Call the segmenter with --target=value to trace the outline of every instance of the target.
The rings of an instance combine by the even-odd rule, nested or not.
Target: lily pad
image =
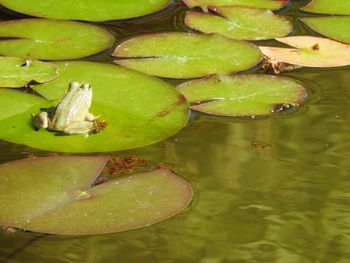
[[[54,64],[38,61],[26,60],[21,58],[9,57],[0,57],[0,87],[16,88],[25,86],[27,84],[32,81],[34,81],[38,83],[42,83],[50,81],[57,77],[58,73],[57,66],[53,65]]]
[[[278,38],[275,40],[296,48],[263,47],[259,47],[263,53],[273,61],[309,67],[337,67],[350,65],[350,45],[345,44],[332,40],[324,38],[307,36],[293,36],[295,37]]]
[[[305,23],[312,29],[317,32],[327,37],[343,42],[350,44],[350,16],[334,16],[330,17],[313,17],[300,19]]]
[[[292,24],[286,19],[273,14],[270,10],[258,9],[242,7],[212,7],[208,9],[220,15],[216,15],[205,13],[201,13],[189,11],[186,13],[185,22],[187,26],[198,31],[209,34],[210,33],[217,33],[233,39],[246,40],[262,40],[286,36],[292,31]]]
[[[165,139],[179,131],[187,122],[189,110],[187,101],[178,91],[163,81],[114,65],[89,62],[56,62],[60,73],[59,77],[48,83],[33,86],[35,90],[50,101],[24,108],[19,114],[14,114],[0,120],[0,138],[10,142],[26,145],[38,149],[61,152],[102,152],[122,150],[146,146]],[[61,136],[46,130],[35,131],[31,121],[31,114],[37,114],[41,109],[56,105],[55,100],[62,98],[71,81],[91,84],[93,92],[92,105],[89,111],[107,122],[107,127],[103,131],[89,136],[77,135]],[[0,95],[4,103],[0,103],[0,112],[7,113],[10,109],[23,107],[18,101],[6,93]]]
[[[116,1],[110,0],[60,0],[59,2],[55,0],[44,0],[46,1],[38,0],[0,0],[0,4],[14,11],[32,16],[57,19],[70,20],[101,21],[123,19],[137,17],[153,13],[164,8],[170,4],[172,0],[131,0],[133,1],[125,0],[120,0]]]
[[[33,95],[22,92],[17,90],[12,89],[8,89],[0,88],[0,122],[7,119],[13,116],[23,114],[30,110],[33,107],[37,107],[41,106],[48,105],[46,100],[38,96]]]
[[[253,1],[249,0],[183,0],[187,6],[191,8],[196,7],[200,7],[205,9],[210,6],[238,6],[247,7],[258,8],[274,10],[280,9],[288,4],[289,0],[255,0]]]
[[[253,45],[247,42],[229,39],[219,35],[203,35],[177,32],[175,33],[165,33],[146,35],[134,38],[126,41],[117,46],[113,55],[119,59],[114,62],[120,65],[151,75],[169,78],[194,78],[214,74],[229,74],[248,69],[258,64],[261,59],[261,52]]]
[[[16,20],[0,22],[0,37],[5,38],[0,40],[0,54],[8,56],[21,57],[29,59],[55,60],[74,59],[80,58],[95,54],[108,48],[114,43],[114,37],[106,30],[97,26],[79,22],[69,21],[64,21],[41,19],[25,19],[21,20]]]
[[[286,107],[293,106],[297,106],[303,102],[306,97],[306,91],[300,84],[290,79],[268,75],[240,75],[238,76],[213,76],[209,78],[191,81],[182,84],[178,86],[179,90],[187,99],[191,104],[193,110],[215,115],[230,116],[246,116],[269,115]]]
[[[312,0],[309,4],[302,8],[301,9],[301,10],[314,13],[328,14],[343,15],[350,15],[350,0]]]
[[[96,157],[78,156],[72,157],[64,156],[20,160],[2,164],[0,168],[0,224],[4,225],[37,232],[66,235],[82,235],[118,232],[150,225],[171,217],[178,213],[188,205],[192,198],[192,191],[190,185],[184,180],[167,169],[159,169],[151,172],[127,176],[114,179],[98,185],[93,185],[105,166],[107,158],[102,156]]]

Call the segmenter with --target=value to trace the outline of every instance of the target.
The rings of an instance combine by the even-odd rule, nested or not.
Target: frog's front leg
[[[67,134],[76,135],[83,134],[88,135],[93,129],[94,123],[89,121],[83,121],[79,122],[74,122],[67,125],[62,132],[66,133]]]

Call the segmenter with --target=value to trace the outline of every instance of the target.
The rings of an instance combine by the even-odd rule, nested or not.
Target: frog
[[[70,83],[68,88],[65,94],[55,107],[47,109],[44,109],[37,114],[32,116],[32,120],[33,124],[36,129],[45,129],[52,131],[70,135],[76,135],[81,134],[88,135],[91,133],[97,133],[104,129],[105,125],[104,121],[100,120],[93,114],[89,112],[92,99],[92,89],[90,84],[84,83],[81,84],[75,81]]]

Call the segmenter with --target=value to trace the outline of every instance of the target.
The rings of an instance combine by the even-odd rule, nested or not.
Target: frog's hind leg
[[[88,135],[93,128],[94,123],[92,122],[87,121],[84,121],[80,122],[75,122],[71,123],[65,127],[65,128],[62,132],[67,134],[74,135],[83,134]]]

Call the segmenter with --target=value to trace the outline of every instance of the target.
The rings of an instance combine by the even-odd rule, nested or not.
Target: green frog
[[[88,111],[91,105],[92,95],[92,87],[88,84],[81,84],[77,82],[71,82],[64,96],[55,107],[40,112],[32,118],[34,126],[39,129],[47,129],[51,131],[55,131],[67,134],[82,134],[87,135],[90,133],[96,133],[105,128],[105,122],[96,118],[93,114]]]

